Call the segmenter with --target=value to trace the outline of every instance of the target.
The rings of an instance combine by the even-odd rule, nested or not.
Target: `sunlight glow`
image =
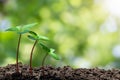
[[[73,62],[77,69],[78,68],[90,68],[91,67],[91,63],[88,61],[82,58],[78,58],[76,57],[73,61]]]
[[[120,0],[104,0],[104,4],[103,4],[106,9],[113,15],[118,16],[120,17],[120,9],[119,11],[120,5]]]
[[[104,32],[114,32],[118,31],[118,27],[116,21],[111,17],[109,17],[103,24],[100,28],[101,31]]]
[[[112,52],[113,54],[116,58],[120,58],[120,45],[118,45],[114,47]]]

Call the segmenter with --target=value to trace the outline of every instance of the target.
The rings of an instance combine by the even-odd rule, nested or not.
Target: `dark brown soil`
[[[7,65],[6,67],[0,67],[0,80],[120,80],[120,70],[115,69],[107,70],[95,68],[91,69],[80,68],[78,69],[74,69],[68,66],[64,66],[63,68],[59,67],[55,68],[50,66],[48,66],[37,68],[33,68],[33,74],[30,74],[29,71],[29,67],[28,65],[24,65],[21,63],[19,63],[20,73],[16,73],[15,68],[16,65],[14,64]]]

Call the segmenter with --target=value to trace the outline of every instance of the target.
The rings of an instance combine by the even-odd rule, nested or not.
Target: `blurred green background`
[[[5,29],[19,25],[22,25],[36,22],[40,23],[37,26],[32,29],[33,30],[38,33],[42,35],[46,36],[50,38],[50,41],[45,43],[49,46],[56,49],[56,53],[60,55],[62,59],[59,61],[57,61],[48,56],[45,65],[62,66],[69,65],[76,68],[82,67],[85,68],[97,67],[112,68],[120,68],[120,9],[119,11],[120,4],[119,6],[120,2],[119,0],[0,0],[0,66],[4,66],[8,64],[15,63],[16,52],[16,48],[18,39],[18,35],[12,32],[5,32]],[[19,61],[23,62],[25,64],[29,64],[29,57],[33,42],[27,38],[27,34],[22,36],[22,39],[20,48],[20,52]],[[41,65],[41,61],[44,55],[45,55],[44,52],[39,45],[37,45],[34,52],[33,61],[33,66],[39,66]]]

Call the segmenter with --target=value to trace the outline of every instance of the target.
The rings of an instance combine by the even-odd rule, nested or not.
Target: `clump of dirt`
[[[69,66],[65,66],[61,68],[62,67],[58,67],[56,68],[51,66],[47,66],[37,67],[33,68],[33,73],[31,73],[33,74],[29,73],[29,67],[28,65],[24,65],[21,63],[19,63],[19,67],[20,71],[19,73],[16,73],[16,65],[14,64],[10,64],[5,67],[0,67],[0,80],[120,80],[120,70],[116,69],[107,70],[96,68],[90,69],[82,68],[74,69]]]

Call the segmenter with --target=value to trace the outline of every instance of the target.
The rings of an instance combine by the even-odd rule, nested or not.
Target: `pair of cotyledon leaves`
[[[9,28],[5,31],[14,31],[18,33],[19,34],[23,34],[29,32],[29,29],[38,24],[36,23],[31,23],[33,24],[22,25],[14,27]]]
[[[29,33],[28,32],[32,35],[28,35],[28,39],[29,37],[30,39],[40,41],[41,40],[45,41],[49,40],[47,37],[39,35],[38,34],[34,32],[29,30],[31,28],[36,25],[37,25],[37,23],[34,23],[30,24],[19,26],[9,28],[5,31],[14,31],[18,33],[19,34]],[[42,48],[48,52],[50,56],[51,55],[54,59],[58,60],[61,58],[53,52],[56,51],[52,48],[49,49],[49,48],[42,43],[38,43],[42,46]]]

